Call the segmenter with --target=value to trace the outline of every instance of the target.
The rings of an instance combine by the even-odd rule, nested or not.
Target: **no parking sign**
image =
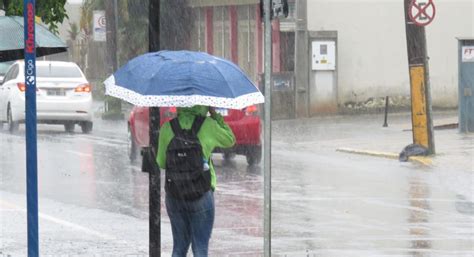
[[[93,14],[93,37],[94,41],[98,41],[102,42],[106,41],[106,24],[105,11],[94,11]]]
[[[413,0],[410,5],[409,7],[409,11],[408,12],[410,20],[419,26],[425,26],[429,24],[434,20],[436,13],[436,8],[433,2],[433,0]]]

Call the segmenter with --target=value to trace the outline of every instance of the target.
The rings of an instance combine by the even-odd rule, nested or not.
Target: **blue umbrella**
[[[182,51],[160,51],[139,56],[131,60],[117,71],[104,82],[106,87],[106,94],[126,101],[138,106],[157,107],[169,106],[182,107],[201,105],[234,109],[241,109],[248,106],[264,102],[264,96],[239,67],[229,61],[202,52]]]

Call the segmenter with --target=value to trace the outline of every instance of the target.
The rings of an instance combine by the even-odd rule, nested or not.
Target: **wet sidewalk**
[[[273,176],[273,256],[470,256],[474,256],[474,206],[473,202],[474,166],[474,135],[459,134],[456,129],[435,131],[435,140],[437,155],[433,157],[431,166],[410,162],[406,163],[384,158],[336,152],[339,147],[373,151],[399,153],[404,147],[412,142],[409,114],[392,114],[389,118],[389,127],[383,128],[383,115],[372,115],[327,117],[301,120],[297,126],[293,121],[276,122],[274,126]],[[434,125],[457,122],[456,112],[444,112],[435,114]]]

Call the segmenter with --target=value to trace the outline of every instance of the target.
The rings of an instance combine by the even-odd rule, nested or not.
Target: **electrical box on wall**
[[[336,46],[335,41],[312,41],[312,70],[336,70]]]

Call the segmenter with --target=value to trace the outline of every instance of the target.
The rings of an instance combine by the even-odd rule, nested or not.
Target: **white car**
[[[46,61],[36,61],[37,90],[36,94],[37,100],[37,122],[45,124],[57,124],[64,125],[66,132],[73,132],[76,124],[80,125],[83,133],[90,133],[93,127],[92,116],[92,103],[91,86],[78,66],[74,63],[68,62]],[[3,82],[0,86],[0,126],[7,122],[10,133],[18,130],[20,123],[24,123],[25,119],[25,94],[24,61],[17,61],[11,65],[6,74]]]

